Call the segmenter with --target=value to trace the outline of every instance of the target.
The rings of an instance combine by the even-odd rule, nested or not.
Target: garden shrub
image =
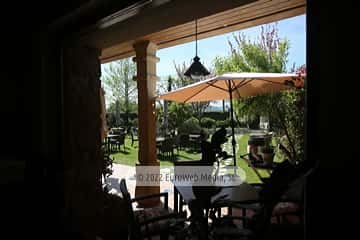
[[[188,134],[192,133],[197,132],[199,133],[201,129],[198,118],[192,117],[188,119],[179,127],[179,131],[178,132],[182,134]]]
[[[214,119],[206,117],[205,117],[201,119],[201,123],[200,124],[202,128],[208,128],[208,129],[213,127],[216,123],[216,121]]]
[[[216,127],[219,128],[224,127],[226,128],[231,127],[231,120],[229,119],[225,119],[227,120],[221,120],[216,122]]]

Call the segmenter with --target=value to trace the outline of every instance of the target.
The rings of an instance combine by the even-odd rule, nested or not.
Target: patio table
[[[192,140],[198,140],[200,138],[200,134],[189,134],[189,139]]]
[[[165,137],[156,137],[156,143],[157,153],[159,153],[159,149],[164,141],[165,141]]]
[[[226,186],[220,187],[220,191],[210,198],[210,206],[206,199],[209,199],[205,196],[208,194],[206,187],[204,187],[205,194],[204,199],[200,199],[194,206],[196,210],[199,207],[204,210],[206,210],[206,214],[203,216],[207,219],[205,225],[201,224],[202,221],[199,222],[199,218],[193,217],[190,218],[191,224],[189,225],[195,224],[195,226],[200,223],[200,227],[199,231],[204,232],[208,235],[211,228],[208,224],[209,217],[214,221],[213,217],[215,217],[214,212],[209,215],[209,211],[217,211],[217,218],[221,217],[221,208],[228,208],[228,214],[232,216],[232,207],[242,208],[242,215],[246,217],[246,209],[257,209],[258,207],[259,196],[258,191],[255,187],[245,182],[236,186]],[[191,201],[196,199],[193,189],[192,185],[186,186],[180,186],[174,183],[174,212],[182,212],[183,203],[189,204]],[[202,187],[198,187],[194,190],[200,190],[200,197],[201,195]],[[196,213],[191,212],[191,215],[196,214]],[[180,197],[180,201],[178,201],[178,197]],[[175,205],[179,203],[178,207]]]
[[[211,204],[218,204],[229,205],[241,203],[246,203],[259,200],[258,190],[252,185],[245,182],[241,184],[236,186],[223,186],[219,192],[211,198]],[[178,212],[181,211],[184,203],[188,204],[188,203],[196,198],[193,191],[192,185],[186,186],[174,184],[174,211]]]
[[[108,134],[105,138],[105,143],[108,151],[110,152],[110,139],[113,138],[119,137],[121,135],[115,134]]]
[[[258,200],[258,190],[252,185],[246,182],[237,182],[240,184],[238,185],[219,186],[221,190],[211,198],[211,204],[218,202],[221,198],[223,203],[252,201],[253,200]],[[185,182],[173,182],[174,188],[174,211],[181,211],[184,204],[188,204],[192,200],[196,199],[191,182],[183,183]],[[183,166],[187,167],[192,166],[197,167],[201,163],[198,161],[186,161],[182,162],[175,162],[174,168]],[[220,167],[217,171],[217,176],[221,176],[225,177],[230,176],[226,173],[230,166],[224,165],[220,165]],[[239,175],[235,172],[237,171],[235,168],[232,174]]]
[[[189,140],[191,147],[193,150],[197,150],[200,146],[201,140],[201,135],[199,134],[189,134]]]
[[[156,137],[156,141],[157,145],[159,142],[161,145],[161,141],[162,143],[165,139],[165,137]]]

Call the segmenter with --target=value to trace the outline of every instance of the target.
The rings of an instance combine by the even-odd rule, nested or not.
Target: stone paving
[[[119,187],[119,183],[122,178],[126,179],[127,186],[132,198],[135,197],[135,187],[136,183],[135,176],[135,167],[122,164],[117,164],[113,163],[113,174],[106,180],[109,185],[112,193],[121,195]],[[169,192],[169,207],[173,208],[173,184],[169,181],[161,182],[160,189],[161,192]],[[228,152],[232,152],[231,138],[229,138],[228,142],[223,145],[223,150]],[[161,171],[170,171],[170,168],[161,167]],[[237,140],[239,143],[239,139],[244,135],[240,135]],[[236,148],[237,152],[239,147],[237,143]]]
[[[125,178],[128,189],[131,195],[131,197],[135,197],[135,188],[136,184],[135,173],[135,167],[121,164],[113,164],[113,173],[107,180],[109,187],[111,193],[122,195],[121,194],[119,187],[119,183],[122,178]],[[165,181],[167,182],[162,182],[160,186],[160,191],[163,192],[168,192],[169,201],[168,204],[170,208],[173,208],[174,204],[173,203],[173,184],[169,181]],[[163,168],[162,166],[161,171],[166,171],[171,169]]]
[[[108,185],[111,193],[121,195],[119,187],[120,180],[125,177],[128,190],[133,198],[135,195],[135,188],[136,184],[135,175],[135,167],[121,164],[113,164],[113,173],[107,180]],[[174,204],[173,184],[169,181],[161,182],[160,189],[161,192],[168,192],[168,204],[169,208],[173,209]],[[161,166],[161,171],[169,171],[170,169],[165,168]],[[222,214],[226,214],[228,209],[222,209]],[[186,207],[184,208],[188,211],[188,216],[190,216],[190,210]],[[233,213],[238,211],[234,208]]]

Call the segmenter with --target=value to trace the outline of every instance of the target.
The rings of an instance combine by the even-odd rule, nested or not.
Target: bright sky
[[[290,69],[295,62],[296,67],[306,63],[306,15],[301,15],[296,17],[286,19],[277,22],[278,32],[280,39],[288,39],[290,42],[289,56],[288,57],[287,69]],[[260,36],[261,30],[261,26],[258,26],[247,29],[200,40],[198,40],[198,55],[202,64],[209,70],[213,60],[217,56],[225,56],[229,54],[230,49],[228,43],[227,44],[228,39],[232,40],[234,34],[243,33],[252,40],[254,40]],[[157,51],[157,57],[161,58],[157,65],[157,75],[162,79],[166,78],[170,75],[176,76],[176,73],[174,65],[174,60],[176,64],[181,64],[184,62],[189,67],[195,55],[195,42],[191,42],[189,43],[183,44],[172,47],[162,49]],[[104,68],[109,64],[102,64],[102,74],[105,74]]]
[[[288,70],[294,63],[298,66],[306,63],[306,22],[305,15],[301,15],[296,17],[290,18],[277,22],[278,32],[280,39],[287,38],[290,42],[290,46],[288,60]],[[232,40],[233,34],[237,34],[238,32],[242,32],[253,41],[261,34],[261,26],[259,26],[213,37],[200,40],[198,40],[198,55],[200,58],[201,63],[203,63],[205,67],[210,68],[212,61],[216,56],[223,56],[228,55],[230,50],[227,41],[228,39]],[[176,75],[176,73],[173,62],[177,64],[182,64],[184,61],[186,65],[190,65],[195,54],[195,42],[192,42],[183,44],[168,48],[162,49],[157,52],[157,56],[160,60],[157,65],[157,75],[161,78],[165,78],[169,75]]]

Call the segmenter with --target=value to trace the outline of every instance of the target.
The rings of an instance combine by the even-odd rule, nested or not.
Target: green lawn
[[[245,171],[246,177],[246,181],[252,183],[260,182],[260,180],[251,168],[247,165],[245,161],[240,158],[240,155],[247,154],[247,146],[249,137],[248,133],[243,135],[236,135],[236,141],[240,148],[237,151],[237,166],[241,168]],[[111,154],[112,158],[113,158],[115,163],[124,164],[128,165],[133,166],[137,163],[138,155],[138,142],[134,142],[134,146],[131,146],[131,138],[127,137],[125,140],[125,152],[122,145],[121,147],[121,151],[116,153]],[[187,160],[201,160],[201,153],[194,151],[179,151],[175,150],[176,160],[186,161]],[[173,164],[171,159],[163,159],[159,156],[160,166],[172,166]],[[224,146],[224,150],[231,154],[232,154],[231,138]],[[259,170],[262,176],[268,176],[267,172],[264,170]],[[279,161],[275,155],[274,161]]]
[[[125,152],[123,146],[121,146],[120,151],[115,153],[112,153],[111,156],[114,160],[115,163],[124,164],[128,165],[133,166],[138,162],[138,142],[136,141],[132,147],[131,144],[131,138],[127,136],[125,140]],[[197,152],[191,151],[180,151],[174,150],[176,160],[186,161],[187,160],[200,160],[201,156],[201,154]],[[159,156],[160,166],[172,166],[173,164],[171,159],[161,158],[163,157]]]
[[[114,160],[115,163],[124,164],[128,165],[133,166],[137,163],[138,155],[138,141],[134,142],[134,146],[132,148],[131,143],[131,138],[128,136],[126,136],[125,141],[125,152],[123,146],[120,147],[120,152],[112,153],[111,156]]]

